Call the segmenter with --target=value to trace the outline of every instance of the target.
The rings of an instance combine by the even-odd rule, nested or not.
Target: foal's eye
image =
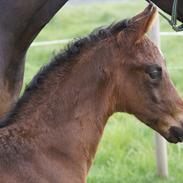
[[[150,75],[151,79],[156,79],[161,78],[161,72],[157,70],[152,70],[154,71],[149,72],[149,77]]]
[[[152,67],[148,67],[146,70],[146,73],[149,74],[150,78],[154,80],[161,79],[162,77],[162,69],[160,67],[154,66],[150,66]]]

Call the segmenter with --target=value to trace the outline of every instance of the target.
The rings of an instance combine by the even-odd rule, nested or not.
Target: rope
[[[177,25],[177,12],[178,0],[174,0],[173,2],[172,11],[171,19],[170,19],[160,11],[159,12],[159,13],[164,19],[168,21],[169,25],[170,24],[174,31],[178,32],[183,31],[183,24],[179,25]]]

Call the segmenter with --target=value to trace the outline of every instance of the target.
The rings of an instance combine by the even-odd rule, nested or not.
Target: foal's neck
[[[70,69],[69,73],[65,75],[62,83],[58,82],[60,78],[59,69],[54,73],[49,75],[46,81],[41,88],[36,90],[29,101],[18,115],[19,123],[23,125],[29,135],[23,135],[22,136],[34,138],[34,142],[37,146],[41,146],[40,148],[49,159],[58,161],[59,158],[61,164],[66,161],[70,161],[87,174],[89,168],[93,159],[104,128],[108,117],[114,112],[116,103],[115,104],[114,86],[111,74],[109,70],[110,66],[106,67],[103,61],[110,55],[110,50],[107,50],[108,54],[101,55],[95,50],[89,51],[88,49],[89,55],[85,56],[80,56],[79,61]],[[29,113],[25,116],[25,111],[34,108],[33,112]]]
[[[54,117],[53,121],[47,120],[43,122],[53,129],[52,133],[55,133],[56,138],[54,137],[50,145],[58,139],[58,142],[54,148],[60,149],[65,154],[67,154],[69,160],[73,160],[82,169],[87,173],[96,152],[97,147],[103,132],[106,122],[108,118],[114,111],[115,105],[114,90],[114,86],[111,82],[112,79],[105,66],[102,61],[105,56],[94,56],[94,58],[90,60],[85,61],[80,58],[81,60],[72,70],[69,74],[67,81],[60,89],[58,86],[58,90],[51,100],[50,107],[52,104],[53,109],[47,108],[50,114],[50,111]],[[55,100],[55,104],[51,103]],[[43,114],[47,114],[46,110]]]

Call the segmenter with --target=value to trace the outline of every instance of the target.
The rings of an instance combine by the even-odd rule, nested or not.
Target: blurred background
[[[176,145],[168,144],[169,179],[165,180],[158,178],[156,170],[155,148],[153,131],[140,122],[132,116],[118,113],[113,115],[109,120],[94,162],[88,177],[88,183],[165,183],[183,183],[183,145]],[[132,17],[145,8],[146,4],[144,1],[136,0],[70,0],[68,4],[58,12],[56,16],[51,21],[48,26],[44,29],[35,41],[29,51],[27,55],[26,69],[24,82],[24,86],[29,83],[33,76],[40,68],[40,67],[49,62],[52,57],[66,46],[66,42],[71,39],[84,36],[91,32],[94,29],[98,27],[108,25],[119,20]],[[167,65],[172,79],[183,98],[183,96],[183,41],[183,36],[177,35],[166,34],[163,32],[173,32],[165,20],[161,19],[160,21],[161,31],[161,48],[167,60]]]

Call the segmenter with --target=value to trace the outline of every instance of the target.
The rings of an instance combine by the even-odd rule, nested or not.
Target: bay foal
[[[152,23],[156,15],[156,9],[153,5],[149,5],[142,13],[131,19],[119,22],[105,29],[101,29],[87,37],[79,40],[74,43],[64,52],[59,55],[47,66],[38,73],[29,86],[22,97],[6,118],[1,121],[0,138],[0,183],[85,183],[88,172],[93,160],[107,120],[114,112],[127,112],[133,114],[146,124],[160,133],[171,142],[177,142],[182,141],[183,133],[182,120],[183,108],[183,104],[168,76],[164,59],[157,48],[145,35]]]

